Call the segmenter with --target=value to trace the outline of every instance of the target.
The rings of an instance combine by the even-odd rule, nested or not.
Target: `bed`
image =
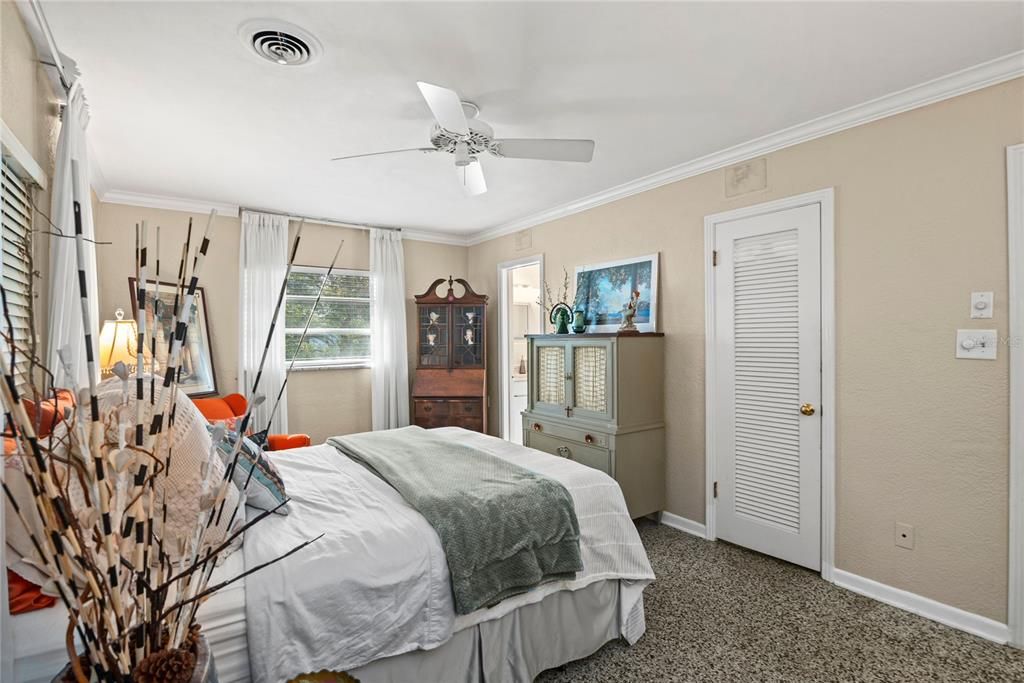
[[[491,437],[452,427],[432,431],[545,475],[563,484],[572,496],[579,522],[584,570],[572,578],[546,583],[487,608],[462,615],[455,614],[444,554],[432,527],[385,482],[326,443],[273,454],[292,499],[290,515],[270,517],[247,533],[243,548],[216,570],[216,576],[232,576],[324,531],[322,540],[216,594],[199,612],[222,681],[279,682],[305,671],[346,670],[364,683],[391,681],[528,681],[541,671],[593,653],[605,643],[620,637],[633,644],[644,633],[643,589],[654,577],[616,482],[597,470]],[[66,619],[57,608],[14,618],[15,671],[17,681],[47,681],[67,658],[61,643]]]

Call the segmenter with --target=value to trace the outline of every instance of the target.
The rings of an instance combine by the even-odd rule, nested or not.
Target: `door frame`
[[[497,264],[498,294],[498,334],[499,350],[498,359],[499,385],[498,400],[499,418],[498,425],[500,438],[507,440],[514,426],[510,424],[506,403],[511,386],[510,372],[505,371],[511,368],[508,350],[507,339],[509,327],[509,311],[506,304],[510,299],[508,288],[508,271],[528,265],[538,264],[540,269],[540,296],[542,302],[544,297],[544,253],[502,262]],[[542,330],[543,324],[544,307],[542,304]]]
[[[717,451],[716,434],[718,423],[715,409],[717,380],[715,370],[717,357],[715,268],[713,259],[717,224],[815,204],[820,205],[821,215],[820,251],[821,255],[821,432],[821,576],[827,581],[833,581],[835,525],[835,279],[834,233],[834,187],[709,215],[704,219],[705,275],[705,534],[706,540],[716,540],[716,500],[713,494],[714,483],[717,479],[715,455]]]
[[[1010,424],[1009,481],[1009,508],[1008,617],[1009,643],[1018,648],[1024,648],[1024,503],[1021,499],[1024,495],[1024,425],[1020,418],[1024,411],[1024,275],[1020,272],[1024,267],[1024,143],[1006,148],[1007,180],[1009,336],[1007,341],[1010,369],[1009,419]]]

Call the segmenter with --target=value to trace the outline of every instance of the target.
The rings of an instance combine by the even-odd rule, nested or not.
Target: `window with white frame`
[[[4,159],[0,173],[0,245],[0,279],[6,295],[10,317],[10,327],[4,318],[0,327],[5,333],[10,333],[20,348],[25,350],[30,339],[31,329],[29,312],[31,292],[31,219],[32,211],[31,188]],[[18,366],[27,366],[29,360],[19,353]],[[23,383],[25,378],[19,378],[19,383]],[[20,367],[21,371],[26,371],[26,367]]]
[[[365,366],[370,363],[370,322],[371,292],[369,271],[333,269],[314,311],[317,295],[327,273],[327,267],[294,266],[289,277],[286,292],[285,310],[286,360],[296,359],[296,367],[342,367]],[[307,333],[299,348],[299,342],[311,310],[313,316]]]

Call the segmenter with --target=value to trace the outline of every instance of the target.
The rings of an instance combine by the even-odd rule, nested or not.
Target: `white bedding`
[[[580,525],[584,569],[575,579],[549,583],[490,608],[455,618],[446,559],[434,530],[389,485],[327,444],[273,454],[293,502],[289,516],[271,516],[247,532],[243,549],[247,568],[274,558],[307,539],[324,532],[324,537],[301,551],[250,576],[246,579],[246,608],[251,675],[257,683],[287,680],[299,674],[321,670],[349,670],[378,659],[418,649],[432,649],[446,642],[454,632],[503,615],[523,605],[533,603],[558,590],[575,590],[604,579],[622,579],[646,583],[655,578],[616,482],[597,470],[491,437],[451,427],[436,431],[541,473],[562,483],[572,495]],[[623,623],[634,604],[623,605]]]

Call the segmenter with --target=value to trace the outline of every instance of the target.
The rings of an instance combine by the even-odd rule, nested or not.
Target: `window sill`
[[[338,371],[360,369],[367,369],[372,366],[369,362],[347,364],[297,365],[293,368],[293,372],[324,371],[340,370]]]

